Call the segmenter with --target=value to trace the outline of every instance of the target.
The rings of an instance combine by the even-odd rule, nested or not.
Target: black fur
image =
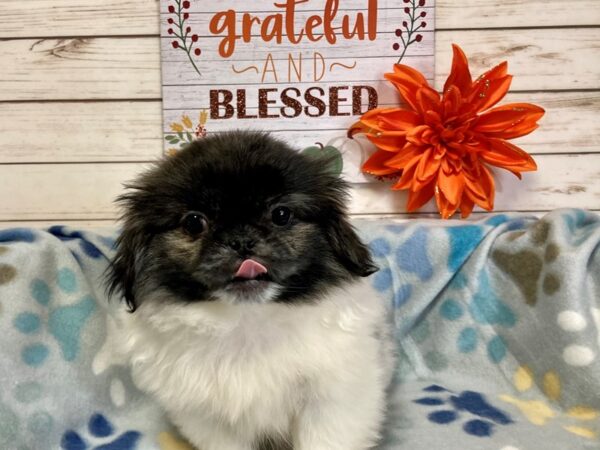
[[[185,301],[213,300],[215,292],[231,284],[232,276],[242,259],[249,256],[260,261],[268,267],[268,279],[280,285],[282,289],[274,301],[291,303],[316,299],[320,293],[353,277],[364,277],[376,271],[367,247],[361,242],[347,220],[345,202],[347,195],[347,184],[327,172],[327,162],[305,156],[266,134],[250,132],[229,132],[197,141],[176,155],[163,160],[129,186],[127,193],[117,199],[124,208],[123,231],[117,242],[117,252],[108,274],[110,292],[121,292],[131,310],[135,310],[145,293],[161,288],[166,289]],[[181,226],[182,217],[191,210],[201,213],[207,218],[208,230],[198,236],[189,236]],[[286,206],[292,210],[292,221],[286,226],[274,225],[271,219],[271,210],[277,206]],[[251,250],[234,249],[228,244],[236,240],[251,240],[254,244]]]

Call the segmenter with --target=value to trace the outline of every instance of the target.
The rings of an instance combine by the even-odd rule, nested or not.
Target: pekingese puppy
[[[274,449],[315,450],[361,450],[373,447],[378,440],[386,406],[385,389],[391,377],[392,355],[384,303],[373,294],[366,277],[377,270],[367,249],[346,219],[347,184],[328,172],[328,161],[307,157],[263,133],[233,132],[205,138],[156,165],[134,182],[119,200],[124,208],[123,229],[109,274],[112,290],[121,293],[131,311],[121,326],[123,348],[136,385],[156,398],[185,437],[200,450],[241,450]]]

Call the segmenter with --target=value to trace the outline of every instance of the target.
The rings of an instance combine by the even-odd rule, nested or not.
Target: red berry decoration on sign
[[[422,41],[423,35],[417,32],[426,27],[427,23],[421,19],[427,16],[427,11],[418,11],[426,5],[426,0],[403,0],[403,2],[411,5],[404,8],[404,13],[408,15],[408,20],[402,22],[403,29],[399,28],[395,30],[395,35],[401,39],[402,45],[395,43],[392,46],[393,50],[398,51],[402,48],[402,52],[397,63],[401,62],[407,51],[408,47],[416,42],[418,43]]]
[[[192,27],[186,24],[191,15],[183,10],[188,10],[191,6],[191,1],[173,0],[173,4],[168,6],[168,12],[174,16],[167,19],[167,23],[171,26],[167,29],[167,33],[177,38],[177,40],[172,41],[171,44],[174,49],[179,49],[183,51],[187,54],[188,58],[194,69],[200,76],[201,74],[194,60],[193,55],[198,58],[201,54],[201,49],[194,46],[199,40],[198,34],[192,34]]]

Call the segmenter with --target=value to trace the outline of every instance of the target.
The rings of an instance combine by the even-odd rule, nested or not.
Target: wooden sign
[[[263,129],[291,143],[294,147],[307,152],[325,151],[340,156],[337,167],[349,181],[358,182],[367,180],[360,172],[360,166],[372,150],[371,144],[363,139],[351,140],[346,137],[348,127],[371,108],[399,105],[399,98],[394,88],[384,80],[384,74],[392,71],[394,63],[401,62],[416,68],[432,81],[434,73],[434,0],[223,0],[210,2],[206,0],[161,0],[161,44],[165,151],[174,152],[193,140],[212,133],[235,129]]]

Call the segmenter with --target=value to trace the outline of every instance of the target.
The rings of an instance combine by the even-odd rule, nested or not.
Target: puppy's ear
[[[144,247],[143,234],[130,229],[125,229],[116,241],[117,249],[116,254],[107,270],[106,277],[107,275],[108,291],[109,295],[116,293],[122,294],[129,309],[133,312],[138,308],[135,300],[135,285],[137,273],[138,262]]]
[[[333,252],[336,257],[348,271],[357,276],[366,277],[380,270],[373,262],[368,247],[362,243],[353,228],[344,217],[340,216],[338,220],[333,220],[328,227],[328,239]]]

